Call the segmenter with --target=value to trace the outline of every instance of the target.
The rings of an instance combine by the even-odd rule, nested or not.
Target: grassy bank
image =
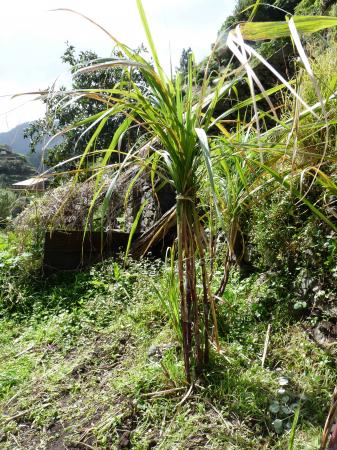
[[[125,268],[110,260],[106,264],[75,275],[59,276],[43,282],[37,280],[12,289],[18,289],[21,296],[19,304],[13,309],[3,297],[2,303],[0,372],[1,420],[0,447],[4,449],[73,449],[77,448],[114,449],[122,448],[145,449],[287,449],[294,412],[300,407],[299,421],[296,430],[295,449],[317,449],[333,386],[337,382],[333,357],[317,347],[310,339],[306,330],[310,323],[299,318],[289,321],[276,307],[272,316],[262,314],[256,299],[261,288],[261,277],[254,276],[241,282],[235,273],[223,299],[219,304],[219,325],[221,337],[221,353],[212,352],[212,360],[206,375],[207,380],[198,382],[194,392],[185,399],[184,374],[180,348],[161,302],[153,287],[164,290],[168,279],[162,262],[132,262]],[[261,362],[267,327],[272,322],[266,361],[263,368]]]

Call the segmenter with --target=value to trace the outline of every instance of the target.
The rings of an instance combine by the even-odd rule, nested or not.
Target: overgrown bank
[[[271,25],[248,22],[228,35],[227,44],[242,66],[227,78],[227,69],[221,69],[219,80],[205,69],[202,87],[192,55],[188,55],[184,74],[178,71],[171,80],[163,73],[141,2],[136,0],[156,68],[140,54],[117,42],[127,59],[108,61],[112,71],[117,67],[126,82],[92,92],[77,90],[62,93],[71,103],[73,95],[101,102],[105,112],[91,113],[81,123],[94,133],[84,145],[73,180],[66,173],[60,188],[51,190],[24,212],[1,244],[0,307],[3,328],[1,389],[3,413],[3,448],[110,448],[317,449],[333,388],[336,384],[336,230],[336,57],[329,47],[335,45],[333,30],[308,39],[304,50],[296,32],[321,29],[337,24],[337,18],[298,17]],[[120,193],[116,181],[129,174],[122,204],[124,208],[136,182],[145,175],[152,199],[167,185],[177,206],[152,229],[151,238],[161,237],[169,223],[177,223],[175,250],[168,265],[153,260],[133,261],[112,260],[81,273],[45,279],[40,274],[41,238],[45,231],[65,223],[71,227],[103,226],[103,218]],[[245,39],[283,38],[290,33],[300,57],[293,66],[295,77],[288,82],[279,77],[267,94],[245,60],[249,53],[253,68],[259,58],[254,49],[242,41],[241,29]],[[149,199],[141,196],[133,223],[127,220],[125,211],[114,208],[113,221],[135,230]],[[120,154],[124,134],[139,127],[132,146]],[[133,79],[133,69],[142,73],[147,87]],[[102,69],[100,64],[82,68],[81,75]],[[103,128],[117,118],[122,120],[113,131]],[[250,94],[239,100],[243,84]],[[99,140],[104,129],[109,148]],[[261,92],[257,95],[251,78]]]
[[[307,331],[312,325],[311,320],[295,320],[276,307],[266,321],[261,315],[260,300],[262,291],[273,290],[273,286],[260,276],[255,275],[240,281],[238,273],[234,274],[219,305],[220,355],[212,349],[211,362],[204,381],[197,382],[195,391],[184,401],[186,391],[180,345],[165,312],[165,308],[156,292],[166,292],[171,269],[157,261],[130,262],[125,268],[113,260],[82,273],[57,277],[46,282],[11,287],[20,298],[20,308],[11,313],[2,299],[1,342],[1,449],[45,449],[82,448],[109,449],[128,448],[189,449],[286,449],[289,442],[289,432],[296,410],[300,409],[294,449],[317,449],[332,390],[336,382],[335,358],[313,342]],[[261,363],[268,323],[273,323],[264,368]],[[274,303],[285,304],[274,286]],[[220,271],[214,283],[219,283]]]

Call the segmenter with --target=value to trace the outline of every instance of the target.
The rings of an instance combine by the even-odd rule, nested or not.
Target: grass
[[[300,398],[301,408],[293,448],[316,450],[336,377],[333,359],[313,344],[304,330],[304,322],[288,322],[280,316],[274,320],[265,367],[260,366],[268,320],[257,315],[253,299],[248,294],[258,282],[252,277],[239,284],[236,273],[230,280],[220,313],[221,354],[211,351],[211,362],[205,375],[206,382],[199,381],[196,391],[181,405],[186,389],[180,346],[153,285],[159,290],[166,282],[161,262],[131,262],[124,268],[110,260],[103,265],[75,275],[59,276],[49,280],[48,289],[41,282],[31,287],[24,307],[13,314],[3,306],[0,330],[0,391],[1,419],[0,447],[4,449],[48,449],[79,448],[112,449],[124,448],[143,449],[287,449],[293,417]],[[279,435],[274,431],[273,422],[279,418],[285,426]],[[279,393],[281,376],[288,380],[284,394]],[[272,412],[270,407],[279,401],[280,411]],[[235,315],[228,313],[231,309],[241,311]]]

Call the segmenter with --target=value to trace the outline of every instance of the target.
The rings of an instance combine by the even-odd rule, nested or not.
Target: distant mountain
[[[32,154],[29,147],[29,140],[23,137],[24,130],[29,126],[29,122],[25,122],[6,132],[0,133],[0,145],[2,144],[9,145],[13,152],[23,155],[26,159],[30,165],[34,166],[37,170],[41,169],[42,151],[42,144],[37,145],[36,152]]]

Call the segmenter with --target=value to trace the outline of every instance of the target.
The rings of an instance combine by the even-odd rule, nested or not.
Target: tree
[[[60,133],[72,124],[79,122],[87,117],[92,116],[104,111],[107,107],[104,102],[78,95],[77,101],[70,101],[65,87],[61,87],[59,91],[53,92],[43,99],[47,107],[47,114],[42,118],[32,123],[24,132],[25,138],[30,139],[30,150],[34,153],[37,144],[43,142],[46,138]],[[68,65],[73,76],[71,90],[101,89],[101,91],[111,89],[128,81],[123,67],[115,67],[99,71],[82,73],[78,71],[95,63],[120,58],[121,54],[118,50],[114,50],[110,58],[103,60],[98,58],[97,53],[87,50],[76,53],[75,47],[67,43],[67,48],[61,58],[64,63]],[[95,126],[88,130],[86,125],[84,124],[70,130],[60,138],[55,141],[56,145],[50,148],[45,162],[48,166],[52,166],[60,162],[81,154],[86,147],[95,132]],[[119,127],[123,119],[120,114],[108,119],[95,142],[95,147],[103,150],[108,147],[115,130]],[[146,90],[146,85],[143,77],[137,68],[132,68],[132,79],[142,92]],[[127,151],[130,144],[141,132],[139,128],[134,128],[128,132],[123,140],[124,146],[123,150]],[[141,46],[136,50],[137,54],[147,51]],[[106,91],[105,95],[107,99],[109,95]]]
[[[226,19],[220,30],[220,32],[225,30],[238,24],[239,22],[246,21],[250,18],[257,22],[276,21],[280,21],[284,20],[286,14],[295,14],[295,8],[303,1],[299,0],[272,0],[268,2],[262,2],[255,8],[256,0],[238,0],[234,9],[233,14]]]
[[[178,69],[179,72],[183,75],[187,75],[188,69],[188,63],[189,59],[192,54],[192,50],[191,47],[188,47],[188,49],[183,48],[182,53],[180,59],[180,63]]]
[[[245,21],[252,20],[255,22],[278,21],[284,21],[287,14],[294,14],[297,7],[304,1],[300,0],[272,0],[268,2],[258,2],[255,0],[237,0],[234,10],[232,15],[228,16],[218,31],[219,49],[215,52],[222,60],[222,64],[227,64],[230,60],[232,56],[231,52],[222,44],[228,30]],[[263,56],[268,58],[273,55],[284,46],[287,41],[283,39],[278,41],[271,41],[259,43],[250,42]],[[282,51],[282,60],[280,64],[277,64],[277,70],[280,70],[284,64],[284,59],[291,59],[293,55],[291,45]],[[272,65],[275,65],[275,61],[273,61]],[[286,68],[289,72],[289,67]]]

